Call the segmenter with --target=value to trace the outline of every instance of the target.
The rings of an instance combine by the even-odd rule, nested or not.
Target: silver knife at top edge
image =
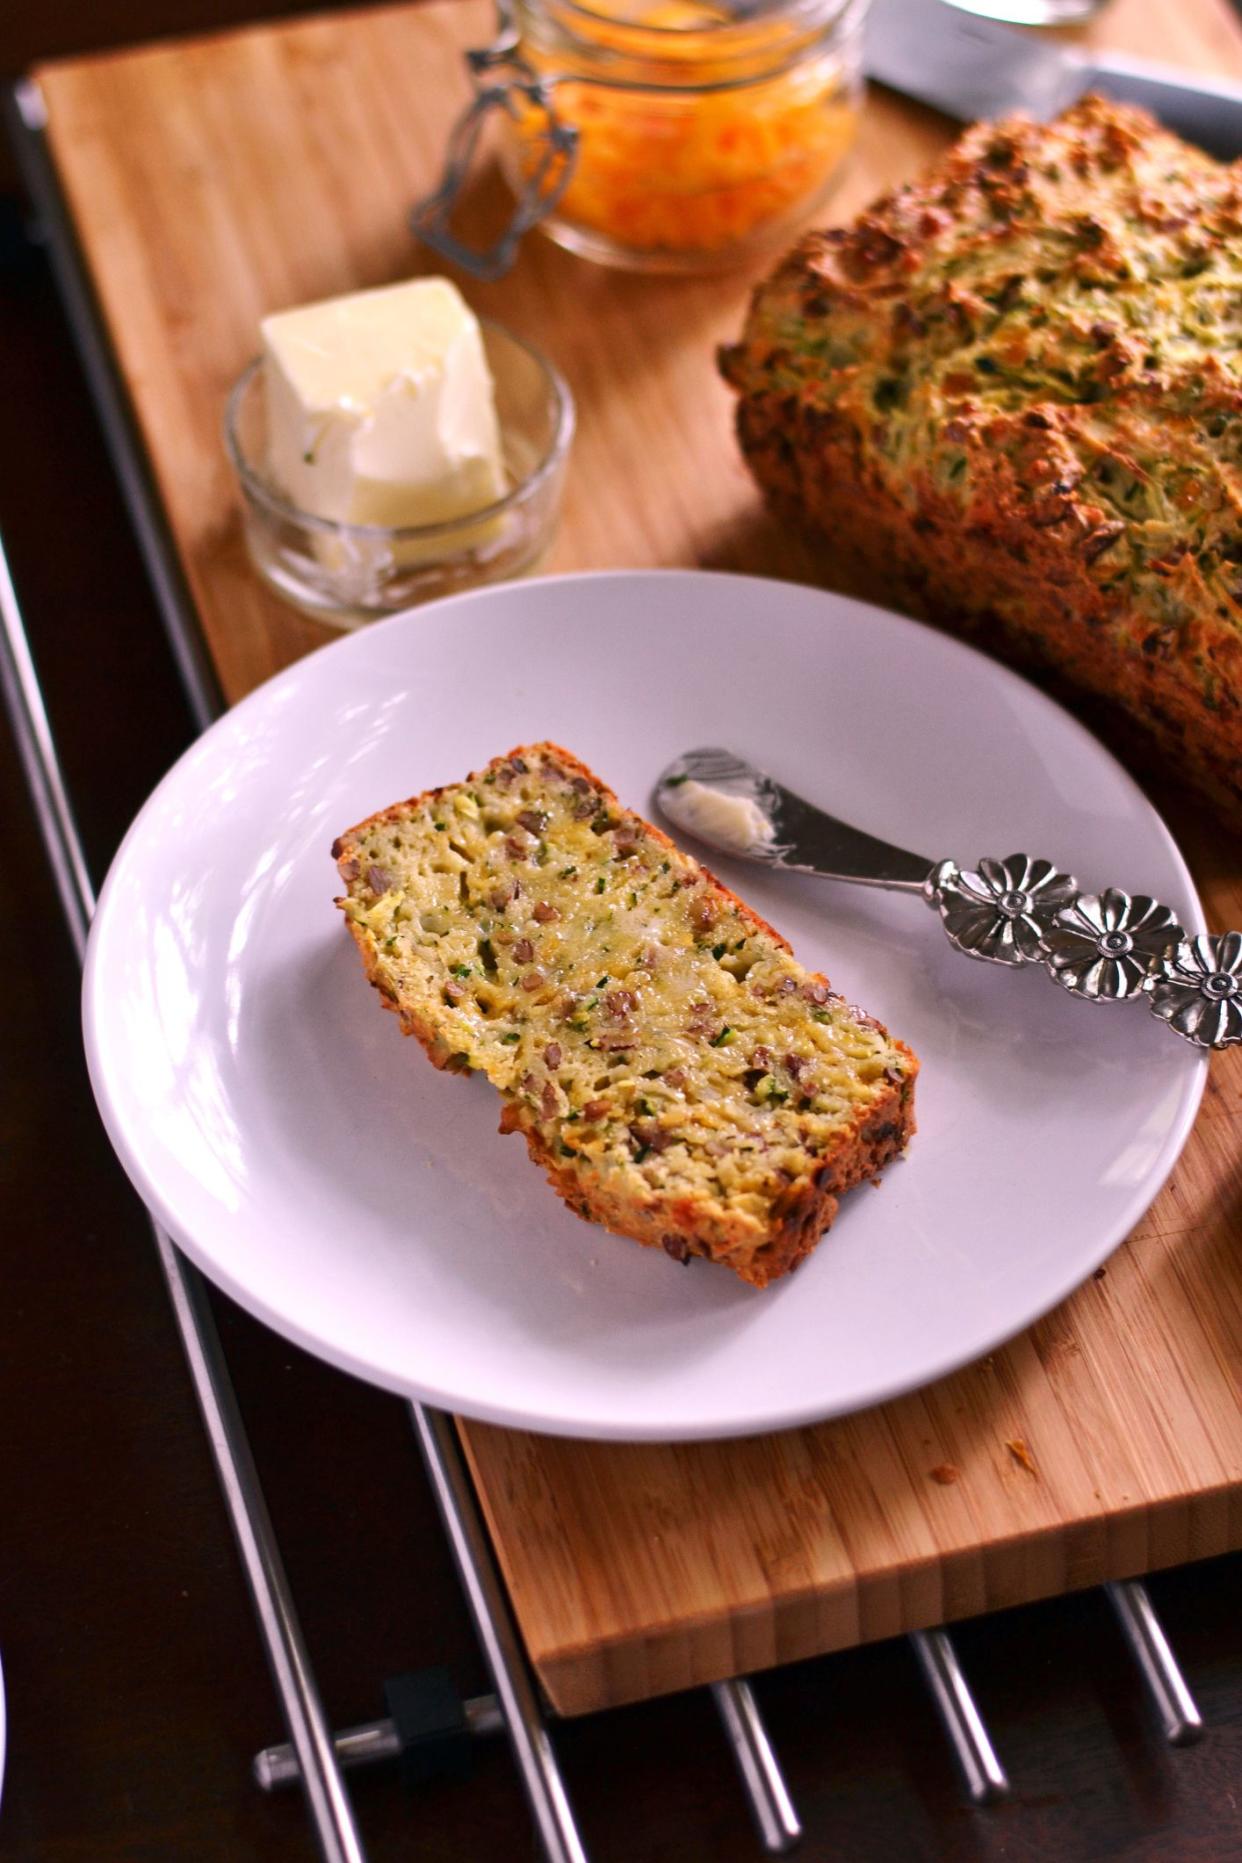
[[[864,62],[868,77],[963,120],[987,119],[1023,110],[1041,120],[1057,115],[1090,89],[1145,107],[1170,129],[1222,160],[1242,155],[1242,84],[1110,53],[1088,53],[1060,41],[1017,30],[939,0],[873,0],[866,27]]]

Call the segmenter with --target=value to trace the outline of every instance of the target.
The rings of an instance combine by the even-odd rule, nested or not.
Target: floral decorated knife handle
[[[1242,933],[1187,936],[1168,907],[1147,896],[1110,888],[1098,894],[1080,892],[1074,877],[1058,871],[1047,861],[1016,853],[1003,860],[983,858],[974,869],[963,870],[950,860],[936,864],[924,884],[925,897],[939,912],[951,945],[968,956],[1014,966],[1041,962],[1055,980],[1072,994],[1092,1002],[1116,1002],[1145,996],[1152,1013],[1189,1041],[1207,1049],[1242,1042]]]
[[[970,958],[1015,967],[1039,963],[1069,993],[1092,1004],[1145,1000],[1152,1014],[1198,1048],[1215,1049],[1242,1042],[1242,933],[1187,934],[1169,908],[1145,894],[1130,894],[1115,888],[1091,894],[1049,860],[1021,854],[980,859],[972,869],[949,860],[935,862],[878,840],[821,811],[731,752],[713,748],[687,752],[664,771],[655,789],[660,808],[674,824],[726,853],[772,866],[921,895],[938,912],[952,947]]]

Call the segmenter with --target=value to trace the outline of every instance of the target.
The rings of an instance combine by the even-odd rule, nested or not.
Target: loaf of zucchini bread
[[[344,833],[332,848],[346,892],[339,900],[371,981],[438,1068],[483,1073],[503,1098],[501,1130],[520,1132],[557,1191],[578,1214],[684,1261],[695,1255],[721,1262],[759,1288],[796,1267],[832,1220],[840,1194],[901,1153],[913,1128],[914,1054],[794,960],[785,941],[695,861],[635,814],[566,750],[539,743],[502,756],[465,781],[397,804]]]
[[[1142,112],[1091,96],[1049,125],[1020,120],[974,126],[924,178],[885,197],[849,227],[807,237],[756,292],[741,341],[721,354],[724,374],[740,395],[736,421],[744,454],[773,505],[816,526],[828,540],[828,573],[841,587],[980,636],[982,643],[1055,675],[1054,684],[1103,699],[1129,740],[1194,781],[1236,819],[1242,803],[1242,166],[1223,166],[1169,134]]]

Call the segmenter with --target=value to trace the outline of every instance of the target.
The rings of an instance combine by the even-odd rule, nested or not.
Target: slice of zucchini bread
[[[1124,739],[1195,781],[1235,817],[1242,816],[1242,165],[1224,166],[1178,140],[1140,111],[1090,97],[1049,125],[1020,120],[974,126],[924,178],[882,199],[850,227],[807,237],[755,294],[741,342],[721,353],[724,374],[740,394],[736,424],[746,459],[775,507],[809,521],[828,538],[830,578],[850,590],[970,632],[1021,663],[1049,669],[1057,686],[1103,698]]]
[[[913,1129],[914,1054],[794,960],[785,941],[665,835],[631,812],[572,755],[550,743],[513,750],[465,781],[390,807],[342,835],[332,848],[346,892],[339,901],[373,984],[437,1067],[484,1073],[503,1097],[501,1131],[519,1131],[559,1194],[580,1215],[685,1261],[694,1254],[722,1262],[759,1287],[796,1267],[832,1220],[839,1195],[901,1153]]]

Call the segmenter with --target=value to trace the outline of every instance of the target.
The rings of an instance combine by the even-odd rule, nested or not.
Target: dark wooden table
[[[144,1219],[98,1125],[80,1054],[77,973],[10,738],[0,723],[0,956],[6,1027],[0,1054],[0,1176],[5,1292],[0,1382],[0,1646],[8,1692],[10,1748],[0,1816],[0,1857],[20,1859],[268,1859],[314,1854],[298,1794],[266,1799],[249,1781],[249,1756],[282,1730]],[[1160,1742],[1105,1601],[1096,1593],[963,1626],[957,1644],[1015,1785],[1013,1802],[987,1813],[969,1810],[907,1647],[887,1644],[790,1669],[761,1681],[759,1695],[807,1831],[802,1856],[860,1863],[912,1858],[1096,1860],[1242,1857],[1242,1558],[1163,1575],[1151,1588],[1210,1726],[1200,1747],[1173,1753]],[[0,521],[96,876],[146,793],[192,732],[51,279],[6,154],[0,179]],[[467,1693],[487,1686],[402,1405],[307,1358],[220,1299],[221,1330],[331,1717],[341,1725],[379,1713],[382,1679],[396,1671],[444,1662]],[[557,1740],[591,1854],[602,1862],[754,1858],[759,1854],[709,1700],[701,1693],[563,1726]],[[393,1773],[355,1775],[355,1801],[371,1856],[506,1860],[536,1854],[525,1802],[503,1744],[480,1746],[475,1778],[407,1792]],[[40,56],[244,19],[246,0],[102,0],[93,9],[10,0],[0,14],[0,71],[14,76]]]

